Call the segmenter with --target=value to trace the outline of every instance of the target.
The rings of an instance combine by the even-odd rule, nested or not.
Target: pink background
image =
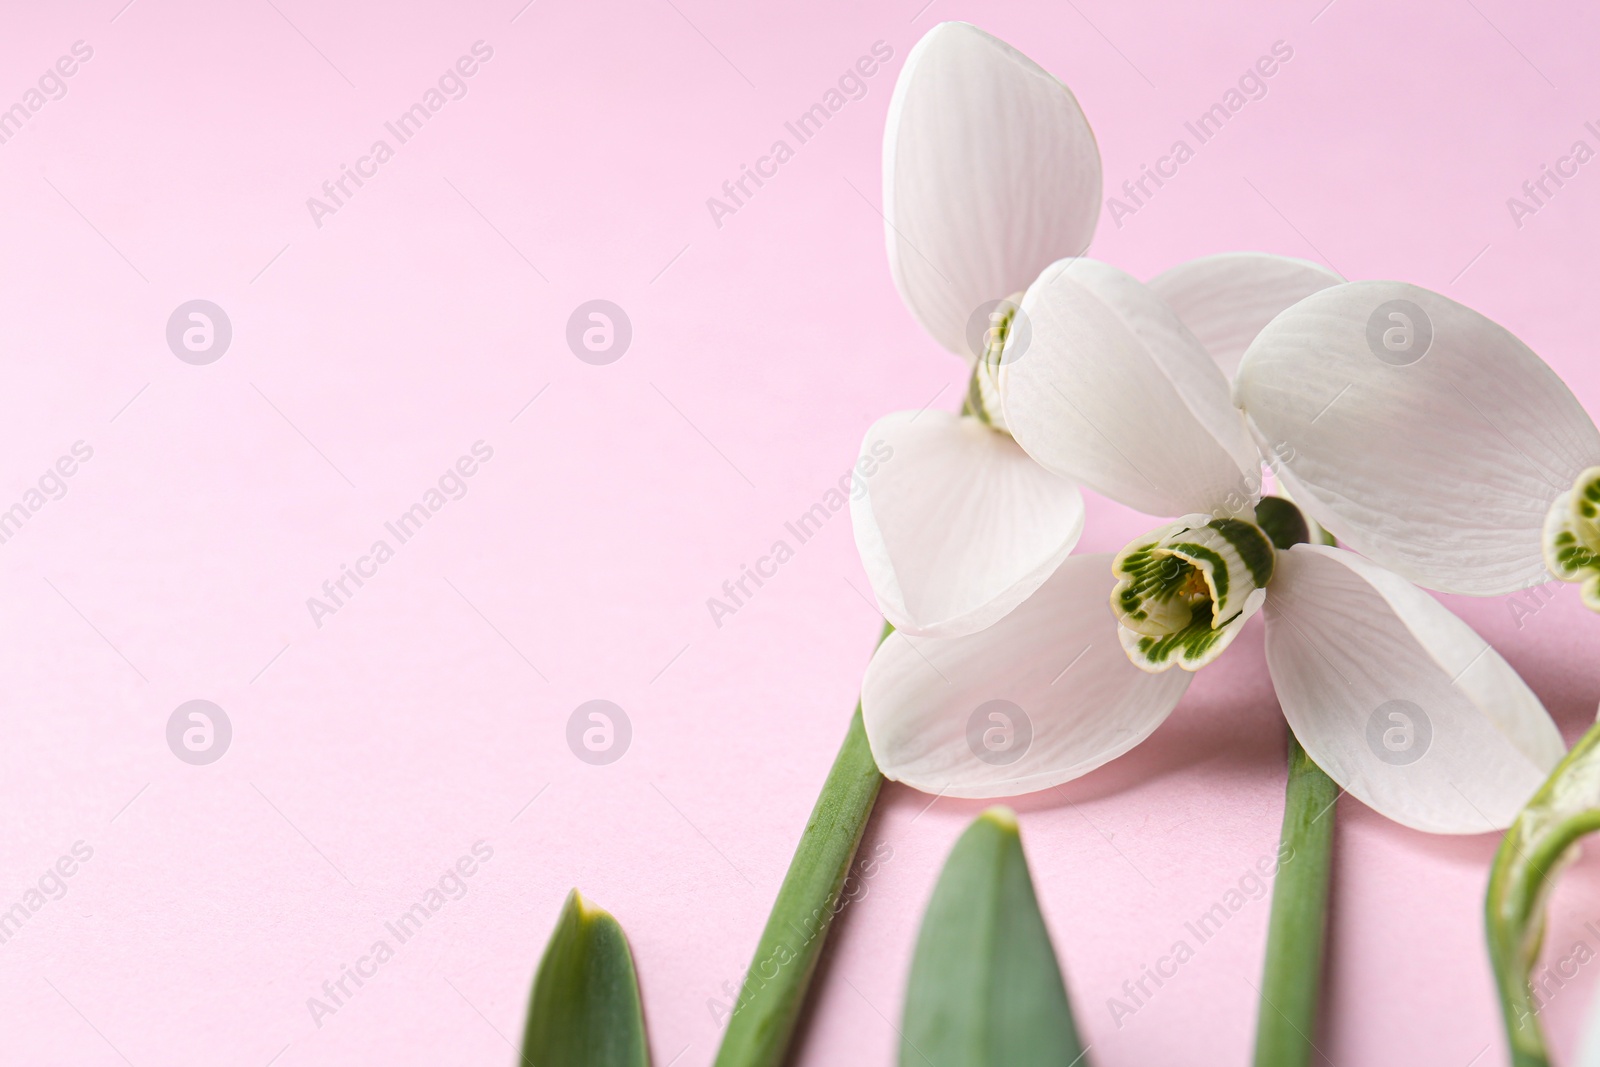
[[[1147,206],[1117,228],[1105,217],[1092,253],[1143,276],[1205,252],[1254,248],[1326,260],[1350,278],[1403,277],[1476,306],[1518,332],[1600,411],[1593,304],[1600,163],[1590,164],[1519,230],[1505,201],[1600,119],[1599,16],[1574,3],[1530,11],[1503,0],[1197,5],[903,3],[713,4],[703,0],[317,6],[300,0],[94,0],[9,15],[0,43],[0,106],[16,101],[78,39],[95,54],[0,154],[0,509],[81,439],[94,456],[0,551],[0,910],[81,839],[94,855],[0,952],[0,1062],[33,1064],[510,1064],[534,966],[567,888],[576,885],[624,922],[637,957],[657,1067],[710,1064],[721,1032],[706,1004],[741,973],[842,732],[879,624],[842,514],[719,629],[704,604],[843,474],[871,420],[891,410],[956,403],[964,368],[921,334],[892,291],[879,219],[881,130],[894,78],[912,42],[940,19],[969,18],[1024,50],[1076,90],[1100,138],[1109,191],[1152,161],[1279,39],[1295,57]],[[1255,630],[1198,680],[1172,720],[1131,756],[1060,791],[1018,801],[1035,876],[1097,1065],[1246,1062],[1268,903],[1250,903],[1133,1017],[1114,1023],[1106,1003],[1277,844],[1283,735]],[[1479,914],[1493,838],[1439,839],[1399,828],[1342,801],[1323,1053],[1338,1065],[1504,1063]],[[808,1065],[892,1063],[903,982],[921,909],[948,846],[979,807],[887,788],[866,843],[893,851],[836,931],[797,1062]],[[1452,602],[1519,668],[1571,739],[1600,702],[1600,623],[1567,590],[1520,621],[1506,601]],[[704,204],[881,39],[896,57],[740,211],[715,226]],[[314,626],[305,604],[480,439],[494,459],[337,614]],[[480,38],[495,50],[467,87],[319,229],[305,205]],[[426,927],[318,1028],[306,1005],[480,839],[494,854]],[[235,738],[219,763],[193,768],[169,753],[163,730],[175,706],[199,697],[226,708]],[[180,363],[163,339],[168,315],[191,298],[215,300],[232,318],[233,346],[209,367]],[[625,307],[635,338],[614,365],[580,363],[563,341],[568,314],[594,297]],[[580,763],[564,743],[568,714],[595,697],[627,709],[633,746],[609,767]],[[1549,939],[1562,956],[1600,915],[1600,862],[1588,860],[1564,881]],[[1599,967],[1587,966],[1544,1009],[1559,1050],[1573,1047]],[[1116,548],[1150,523],[1093,499],[1086,549]]]

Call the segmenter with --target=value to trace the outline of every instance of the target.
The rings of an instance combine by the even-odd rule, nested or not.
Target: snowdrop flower
[[[1092,238],[1100,208],[1101,164],[1093,134],[1072,92],[1022,54],[969,24],[944,22],[924,36],[907,57],[891,101],[884,143],[884,212],[891,273],[907,308],[937,343],[975,365],[986,350],[999,351],[1008,335],[1020,351],[1016,304],[1041,271],[1058,258],[1082,253]],[[970,390],[965,414],[928,410],[892,414],[878,421],[865,436],[858,465],[865,491],[852,495],[855,538],[882,612],[899,630],[913,634],[951,636],[976,632],[1006,615],[1042,585],[1074,548],[1083,527],[1083,500],[1075,485],[1031,461],[989,409],[990,399]]]
[[[1284,462],[1279,476],[1311,515],[1351,547],[1425,588],[1492,597],[1556,578],[1580,584],[1583,603],[1600,612],[1600,431],[1558,375],[1509,331],[1473,310],[1429,290],[1399,282],[1368,280],[1327,289],[1289,309],[1260,334],[1244,359],[1234,390],[1255,438],[1292,440],[1295,454]]]
[[[1100,211],[1101,163],[1092,130],[1070,90],[1019,52],[968,23],[943,23],[928,33],[908,55],[889,108],[884,147],[884,216],[891,274],[907,307],[933,339],[975,368],[987,353],[1003,361],[1025,358],[1030,329],[1016,313],[1024,293],[1049,264],[1088,248]],[[1075,546],[1083,528],[1083,501],[1076,485],[1034,463],[1008,432],[986,377],[973,374],[963,415],[937,410],[894,413],[880,420],[865,435],[857,465],[862,490],[851,495],[852,528],[880,609],[901,632],[924,636],[961,636],[991,626],[1040,588]],[[1228,373],[1258,330],[1278,311],[1338,278],[1305,261],[1239,253],[1179,266],[1151,283],[1185,315]],[[1211,299],[1220,285],[1239,295],[1229,300]]]
[[[1010,362],[991,354],[977,369],[1015,440],[1043,467],[1153,516],[1183,516],[1136,540],[1114,557],[1073,557],[1020,608],[983,632],[962,637],[887,642],[869,666],[862,702],[869,739],[884,773],[926,790],[961,796],[993,796],[1042,788],[1077,776],[1137,744],[1165,718],[1195,671],[1223,652],[1252,614],[1265,612],[1267,661],[1284,714],[1305,751],[1344,789],[1405,826],[1442,833],[1475,833],[1506,826],[1563,754],[1562,739],[1537,698],[1494,650],[1433,598],[1380,564],[1385,528],[1375,508],[1367,557],[1307,540],[1307,524],[1293,504],[1261,500],[1261,463],[1301,471],[1300,439],[1276,425],[1278,399],[1245,405],[1251,427],[1233,404],[1223,366],[1237,355],[1239,331],[1273,315],[1252,279],[1294,277],[1321,291],[1295,307],[1318,301],[1336,277],[1263,256],[1200,260],[1161,282],[1194,322],[1193,329],[1152,288],[1101,262],[1069,259],[1047,269],[1019,302],[1033,333],[1026,357]],[[1338,448],[1323,452],[1324,473],[1345,469]],[[1257,339],[1241,365],[1240,395],[1260,344]],[[1464,576],[1483,562],[1468,556],[1453,563]],[[1292,374],[1279,385],[1301,405]],[[1220,347],[1210,354],[1197,333]]]

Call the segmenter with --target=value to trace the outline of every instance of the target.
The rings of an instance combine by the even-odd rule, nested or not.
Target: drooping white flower
[[[1323,290],[1282,313],[1254,340],[1239,370],[1234,393],[1256,438],[1291,442],[1279,475],[1309,514],[1351,547],[1426,588],[1471,595],[1496,596],[1556,578],[1581,584],[1584,604],[1600,612],[1600,431],[1560,377],[1512,333],[1473,310],[1425,288],[1393,281],[1363,281]]]
[[[1093,134],[1071,90],[1016,50],[969,24],[951,22],[933,28],[908,54],[890,105],[884,144],[884,212],[891,273],[907,308],[936,342],[974,365],[987,349],[998,350],[1015,326],[1016,302],[1044,268],[1060,257],[1081,254],[1092,238],[1100,208],[1101,164]],[[1073,549],[1082,531],[1084,502],[1075,485],[1031,461],[988,410],[982,394],[971,391],[964,415],[934,410],[889,414],[865,435],[857,469],[870,472],[850,505],[857,544],[880,608],[890,622],[905,633],[948,636],[977,632],[1006,615],[1043,584]]]
[[[1298,443],[1263,427],[1260,410],[1248,406],[1256,441],[1232,400],[1223,367],[1237,356],[1240,334],[1278,310],[1261,303],[1259,279],[1299,277],[1301,286],[1323,290],[1337,278],[1268,257],[1216,257],[1169,272],[1162,283],[1187,312],[1182,318],[1148,286],[1105,264],[1073,259],[1049,267],[1019,302],[1033,332],[1026,356],[1013,362],[991,356],[977,370],[1016,441],[1043,466],[1150,515],[1184,517],[1132,542],[1118,557],[1073,557],[1024,605],[986,631],[962,637],[887,642],[869,668],[862,699],[869,739],[884,772],[928,791],[964,796],[994,796],[1040,788],[1075,777],[1136,745],[1166,717],[1194,671],[1220,654],[1251,615],[1264,607],[1268,666],[1288,723],[1313,759],[1347,791],[1400,823],[1432,832],[1473,833],[1506,826],[1564,752],[1559,734],[1539,701],[1503,659],[1456,616],[1398,575],[1352,551],[1305,542],[1304,519],[1287,503],[1260,506],[1262,460],[1282,470]],[[1130,660],[1155,680],[1160,686],[1129,681]]]
[[[1052,263],[1088,248],[1100,211],[1101,163],[1092,131],[1071,90],[1019,52],[971,25],[951,22],[934,27],[912,50],[898,79],[886,126],[884,157],[885,231],[892,277],[907,307],[935,341],[976,367],[986,352],[1001,360],[1026,357],[1028,324],[1016,314],[1024,293]],[[931,410],[890,414],[869,428],[858,459],[863,489],[851,498],[856,541],[880,608],[897,629],[919,636],[957,636],[989,627],[1038,589],[1076,544],[1083,527],[1083,499],[1071,482],[1039,466],[1011,439],[984,376],[973,376],[965,414]],[[1250,339],[1276,312],[1339,278],[1307,260],[1236,252],[1186,263],[1153,280],[1151,286],[1175,306],[1229,375]]]

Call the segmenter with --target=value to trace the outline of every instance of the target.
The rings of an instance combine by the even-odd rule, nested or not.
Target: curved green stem
[[[883,780],[870,752],[859,702],[845,739],[826,780],[792,860],[735,1003],[714,1067],[781,1067],[833,919],[842,904],[840,894]],[[886,623],[879,644],[894,629]]]
[[[1258,1067],[1302,1067],[1311,1062],[1315,1039],[1323,963],[1337,785],[1309,758],[1291,732],[1289,736],[1289,764],[1286,798],[1260,993],[1254,1064]]]
[[[1529,980],[1543,940],[1545,908],[1556,878],[1579,838],[1600,829],[1600,727],[1598,723],[1572,748],[1506,832],[1493,863],[1486,900],[1486,921],[1488,944],[1500,998],[1513,1067],[1548,1067],[1550,1061]]]

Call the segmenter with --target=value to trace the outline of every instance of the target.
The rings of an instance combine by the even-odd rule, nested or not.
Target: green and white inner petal
[[[1553,575],[1564,582],[1580,583],[1583,603],[1592,610],[1600,611],[1600,467],[1590,467],[1579,476],[1573,489],[1560,495],[1547,513],[1543,534],[1543,549],[1545,561]]]
[[[982,351],[970,377],[966,399],[966,411],[994,429],[1008,433],[1001,402],[999,371],[1007,357],[1005,350],[1008,340],[1014,342],[1013,329],[1024,293],[1019,292],[1000,302],[989,314],[990,326],[982,335]],[[1020,347],[1025,348],[1028,340],[1024,336]]]
[[[1131,543],[1113,561],[1113,572],[1118,581],[1111,595],[1111,607],[1119,622],[1119,638],[1132,663],[1154,674],[1177,666],[1192,672],[1212,661],[1232,642],[1246,621],[1261,608],[1274,567],[1274,545],[1258,525],[1241,518],[1190,515]]]

